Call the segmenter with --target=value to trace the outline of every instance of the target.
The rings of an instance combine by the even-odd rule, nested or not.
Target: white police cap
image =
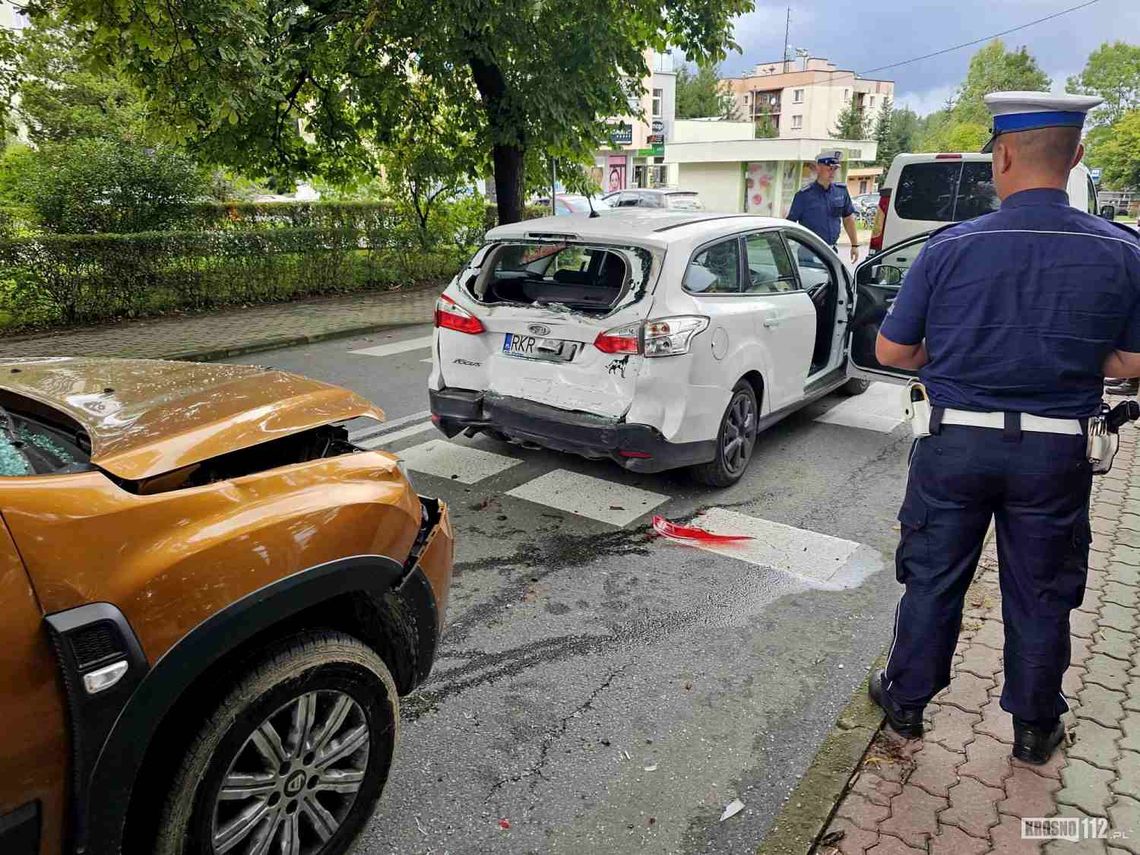
[[[985,104],[993,116],[992,138],[983,151],[990,151],[995,138],[1002,134],[1052,127],[1083,127],[1087,112],[1103,102],[1101,98],[1090,96],[1028,91],[991,92],[984,97]]]

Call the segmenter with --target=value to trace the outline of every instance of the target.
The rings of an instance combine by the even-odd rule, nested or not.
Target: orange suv
[[[394,456],[353,447],[341,422],[358,417],[382,418],[382,412],[350,391],[285,373],[246,366],[59,358],[0,361],[0,853],[7,855],[119,855],[332,855],[346,851],[370,815],[385,785],[399,730],[399,697],[424,680],[432,664],[450,585],[454,543],[444,504],[416,496]]]

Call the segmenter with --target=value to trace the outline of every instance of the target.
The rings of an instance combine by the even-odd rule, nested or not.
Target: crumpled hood
[[[128,481],[147,478],[223,454],[327,424],[363,416],[383,420],[383,412],[361,396],[342,388],[284,372],[249,366],[151,360],[56,357],[0,360],[0,388],[46,404],[70,416],[87,432],[92,444],[91,463]]]

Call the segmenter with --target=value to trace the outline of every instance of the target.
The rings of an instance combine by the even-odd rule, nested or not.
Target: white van
[[[924,153],[920,154],[901,154],[895,157],[881,189],[870,245],[872,253],[953,222],[961,222],[996,210],[1001,206],[992,181],[992,155],[979,153]],[[1067,190],[1072,207],[1098,215],[1096,191],[1088,169],[1079,163],[1070,173]]]

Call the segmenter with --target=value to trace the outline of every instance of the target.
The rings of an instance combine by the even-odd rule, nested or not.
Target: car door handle
[[[766,328],[778,327],[781,322],[780,316],[768,316],[763,321],[763,326]]]

